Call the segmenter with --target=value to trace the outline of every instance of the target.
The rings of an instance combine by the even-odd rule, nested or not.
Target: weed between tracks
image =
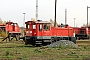
[[[61,44],[59,48],[54,48],[56,47],[52,48],[40,47],[33,47],[30,45],[25,46],[21,41],[17,42],[11,41],[13,42],[5,43],[1,43],[0,46],[0,58],[1,60],[4,59],[9,59],[16,60],[14,59],[19,60],[83,60],[90,59],[90,46],[86,46],[86,45],[80,47],[76,49],[70,48],[70,45],[69,47],[68,45],[69,48],[64,48]]]

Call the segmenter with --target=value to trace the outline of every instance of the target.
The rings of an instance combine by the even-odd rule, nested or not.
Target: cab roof
[[[38,24],[42,24],[46,23],[47,24],[52,24],[50,22],[46,21],[28,21],[26,22],[25,23],[25,24],[34,23]]]

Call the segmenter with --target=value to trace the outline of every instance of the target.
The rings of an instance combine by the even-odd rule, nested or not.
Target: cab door
[[[42,24],[38,23],[36,25],[36,35],[37,39],[42,39]]]
[[[51,33],[50,24],[45,24],[44,22],[43,27],[43,32],[42,33],[43,39],[51,39]]]

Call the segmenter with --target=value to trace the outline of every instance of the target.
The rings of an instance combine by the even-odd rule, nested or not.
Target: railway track
[[[78,46],[83,45],[90,45],[90,40],[76,40],[76,43]]]

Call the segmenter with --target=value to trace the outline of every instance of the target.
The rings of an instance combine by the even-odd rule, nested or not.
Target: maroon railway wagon
[[[74,31],[75,31],[75,35],[76,39],[80,39],[78,40],[83,39],[89,39],[90,37],[90,33],[89,35],[90,29],[90,28],[84,27],[73,27]]]
[[[75,43],[76,43],[76,37],[75,39],[74,35],[75,37],[73,28],[68,26],[69,25],[62,27],[51,27],[51,23],[50,22],[38,20],[38,21],[33,22],[35,21],[29,21],[25,22],[26,26],[26,36],[24,37],[25,41],[24,39],[26,46],[27,44],[36,45],[45,45],[50,44],[57,41],[62,40],[69,40]]]

